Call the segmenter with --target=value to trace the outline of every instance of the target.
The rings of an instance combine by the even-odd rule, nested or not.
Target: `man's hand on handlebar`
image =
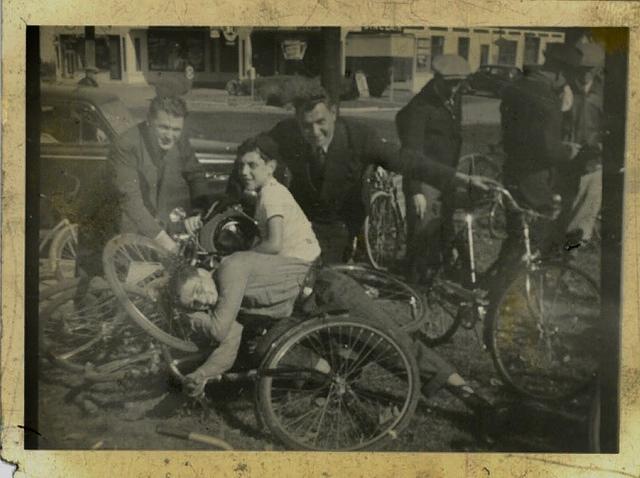
[[[203,223],[200,215],[197,215],[184,219],[184,225],[186,229],[189,234],[194,235],[203,225]]]
[[[159,245],[168,251],[175,254],[179,252],[179,247],[177,243],[168,235],[166,231],[162,230],[154,239]]]
[[[467,187],[475,189],[482,191],[491,191],[491,190],[501,186],[497,181],[488,177],[482,176],[472,175],[468,175],[463,173],[457,172],[455,176],[455,181],[458,186]]]

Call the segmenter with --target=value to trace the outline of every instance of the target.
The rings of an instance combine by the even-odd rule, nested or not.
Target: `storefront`
[[[251,47],[251,54],[250,61],[258,76],[289,75],[301,75],[311,77],[321,75],[323,54],[323,43],[321,30],[319,27],[299,28],[294,29],[254,27],[250,33]]]
[[[217,27],[176,28],[162,27],[121,28],[117,27],[95,27],[95,67],[99,70],[97,76],[98,82],[155,83],[165,75],[185,75],[188,65],[194,73],[193,81],[195,85],[224,87],[227,81],[246,74],[246,50],[250,49],[248,45],[248,36],[250,29]],[[84,76],[85,66],[85,33],[83,27],[43,27],[44,33],[41,38],[46,41],[54,43],[54,50],[47,45],[40,49],[46,53],[42,56],[43,63],[54,66],[57,80],[78,80]]]
[[[366,75],[369,89],[372,96],[380,96],[387,87],[393,82],[395,88],[410,89],[413,82],[415,57],[415,38],[412,34],[403,32],[403,28],[387,27],[375,27],[367,28],[363,27],[357,31],[351,31],[346,35],[345,46],[345,73],[349,75],[361,71]]]

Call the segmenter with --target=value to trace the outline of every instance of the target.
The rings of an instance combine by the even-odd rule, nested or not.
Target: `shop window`
[[[483,65],[488,64],[489,58],[489,45],[484,44],[486,45],[481,45],[480,58],[480,64]]]
[[[502,39],[499,44],[498,63],[504,65],[516,65],[517,41],[511,41]]]
[[[465,59],[466,60],[468,60],[469,52],[469,45],[470,41],[469,37],[459,37],[458,40],[458,55]]]
[[[141,46],[141,42],[140,38],[135,38],[134,41],[135,58],[136,64],[136,71],[141,71],[142,69]]]
[[[418,38],[416,46],[416,70],[419,72],[424,72],[429,70],[430,64],[430,46],[429,39],[425,38]]]
[[[236,39],[233,43],[229,43],[224,40],[220,41],[220,71],[223,72],[234,73],[238,72],[238,40]]]
[[[445,38],[444,36],[431,36],[431,62],[433,62],[433,59],[438,56],[443,54],[444,50],[444,46]]]
[[[184,71],[187,65],[191,64],[196,71],[204,71],[205,65],[205,38],[202,30],[195,30],[173,29],[169,30],[159,29],[148,29],[148,38],[149,69],[157,71],[159,70],[168,71]]]
[[[538,64],[538,60],[540,47],[540,38],[531,36],[525,36],[524,62],[525,65]]]

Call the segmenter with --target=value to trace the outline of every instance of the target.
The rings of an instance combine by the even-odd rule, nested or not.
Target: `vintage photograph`
[[[27,27],[27,123],[25,428],[25,448],[55,450],[176,450],[617,453],[619,445],[620,281],[628,51],[628,32],[625,28],[396,26],[392,27],[186,27],[65,25]]]

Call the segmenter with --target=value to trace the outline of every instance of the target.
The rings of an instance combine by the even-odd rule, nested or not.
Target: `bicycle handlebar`
[[[520,206],[508,189],[502,186],[492,186],[491,190],[499,194],[502,198],[506,199],[506,204],[507,208],[523,215],[528,216],[535,218],[547,219],[551,219],[555,218],[554,213],[549,214],[536,211],[532,209]]]

